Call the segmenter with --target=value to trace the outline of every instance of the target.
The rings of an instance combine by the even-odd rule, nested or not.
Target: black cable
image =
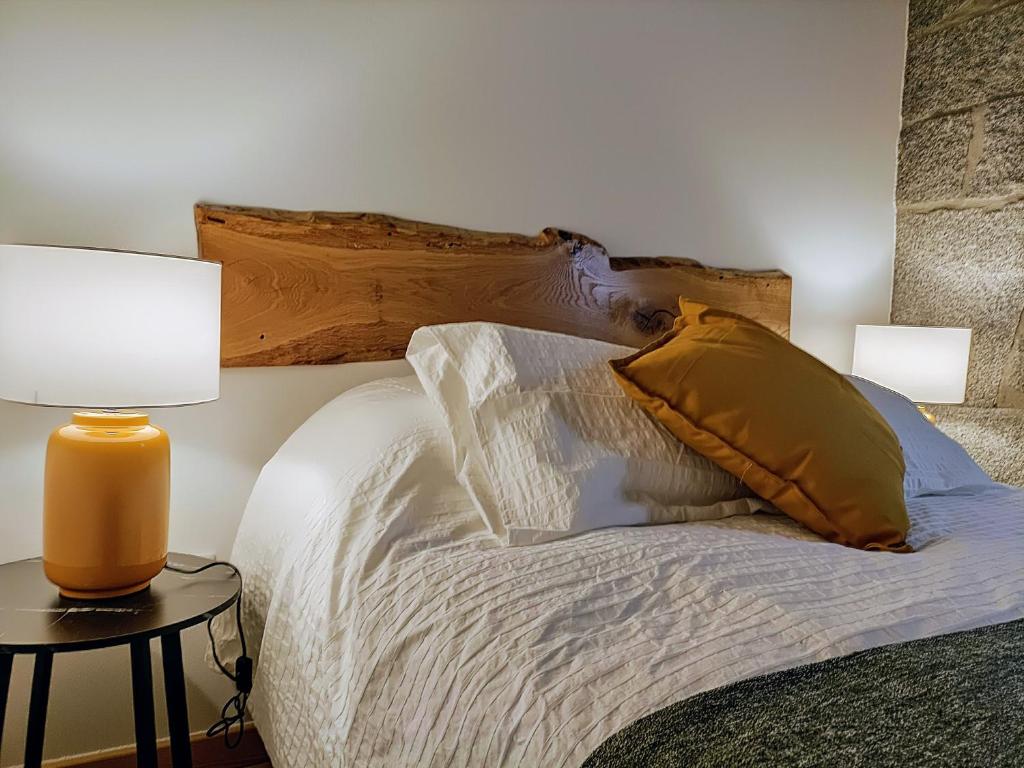
[[[165,565],[165,570],[188,575],[194,575],[219,566],[230,568],[239,580],[239,594],[235,604],[235,612],[236,624],[241,646],[241,656],[235,661],[235,674],[231,673],[218,657],[212,629],[213,615],[208,619],[206,624],[213,659],[220,672],[234,683],[237,693],[224,704],[221,711],[221,718],[207,730],[207,736],[212,737],[222,733],[227,747],[232,750],[240,744],[244,734],[246,705],[252,686],[252,661],[247,654],[247,648],[242,621],[242,575],[237,567],[228,561],[213,561],[195,569],[189,569],[169,563]],[[237,723],[238,728],[232,739],[231,727]]]

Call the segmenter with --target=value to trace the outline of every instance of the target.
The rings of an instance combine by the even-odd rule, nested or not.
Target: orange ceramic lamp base
[[[170,454],[167,432],[150,424],[146,414],[117,412],[80,412],[73,415],[71,423],[57,429],[49,439],[45,468],[43,561],[45,573],[64,596],[79,599],[100,599],[128,594],[146,588],[166,563],[168,534]]]

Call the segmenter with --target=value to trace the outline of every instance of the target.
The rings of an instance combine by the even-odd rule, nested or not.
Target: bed
[[[961,480],[908,494],[911,554],[866,552],[832,544],[771,509],[670,524],[597,527],[533,545],[507,546],[483,517],[461,477],[449,423],[411,367],[408,375],[378,380],[340,395],[299,429],[260,473],[231,554],[246,578],[244,622],[257,662],[251,712],[276,766],[433,766],[726,765],[865,763],[903,762],[957,764],[958,749],[992,765],[1024,746],[1020,716],[1022,676],[1006,659],[1018,658],[1024,603],[1024,491],[989,481],[968,466]],[[479,320],[569,334],[634,347],[663,331],[682,292],[754,315],[780,332],[788,331],[789,278],[781,274],[711,270],[689,261],[612,259],[591,239],[554,229],[535,238],[477,233],[364,214],[314,214],[203,206],[196,211],[202,255],[225,263],[224,364],[264,365],[400,358],[418,326]],[[957,664],[988,703],[951,720]],[[915,700],[932,702],[937,713],[924,725],[906,715]],[[997,744],[984,761],[964,733],[987,735]],[[830,719],[815,730],[796,716],[821,706]],[[942,462],[965,462],[954,444],[941,444]],[[217,640],[230,657],[231,627],[220,626]],[[890,673],[896,676],[886,699],[876,697]],[[840,685],[822,704],[812,694]],[[862,723],[865,708],[882,719]]]

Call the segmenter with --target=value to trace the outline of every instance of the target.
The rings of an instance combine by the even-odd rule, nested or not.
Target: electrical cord
[[[237,567],[228,561],[212,561],[194,570],[167,563],[164,569],[177,573],[188,575],[195,575],[215,567],[229,567],[239,579],[239,594],[235,604],[235,619],[241,647],[241,655],[236,659],[234,675],[230,672],[218,657],[212,629],[213,615],[208,619],[206,625],[214,662],[220,671],[235,684],[236,692],[224,705],[221,710],[221,718],[207,730],[207,736],[212,737],[223,734],[225,745],[230,749],[234,749],[240,744],[244,734],[245,724],[245,711],[252,684],[253,663],[247,652],[247,648],[242,621],[242,575]],[[236,723],[238,727],[233,738],[231,729]]]

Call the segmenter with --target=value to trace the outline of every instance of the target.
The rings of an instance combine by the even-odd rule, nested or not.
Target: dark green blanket
[[[1024,766],[1024,620],[937,637],[886,646],[741,682],[694,696],[636,721],[603,743],[585,762],[587,768],[643,767],[736,768],[775,766],[901,766]]]

